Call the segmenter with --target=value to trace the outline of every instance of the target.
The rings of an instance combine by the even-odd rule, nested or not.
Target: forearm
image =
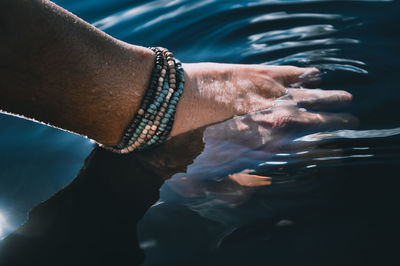
[[[0,109],[7,112],[31,118],[84,135],[104,144],[113,144],[117,143],[123,131],[128,124],[139,105],[148,83],[155,56],[149,49],[124,43],[109,36],[51,2],[38,0],[7,0],[0,3],[0,32],[2,39],[0,46]]]

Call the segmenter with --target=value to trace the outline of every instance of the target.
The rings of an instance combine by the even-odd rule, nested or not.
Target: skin
[[[88,137],[100,143],[109,145],[116,144],[137,110],[148,84],[155,57],[150,49],[125,43],[108,35],[51,2],[43,0],[0,1],[0,34],[7,37],[0,44],[0,109],[4,112],[44,123]],[[292,86],[296,87],[318,74],[318,69],[286,66],[243,65],[211,63],[183,64],[186,81],[184,91],[177,108],[176,119],[170,136],[175,136],[246,113],[272,107],[277,99],[285,95],[304,101],[311,98],[317,101],[327,96],[344,101],[351,99],[351,95],[343,91],[317,92],[306,90],[290,90]],[[307,118],[308,123],[323,123],[323,116],[315,115]],[[289,111],[285,116],[303,118],[298,113]],[[280,117],[271,117],[273,125],[282,122]]]

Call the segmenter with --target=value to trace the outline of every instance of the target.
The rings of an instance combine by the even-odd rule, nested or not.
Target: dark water
[[[319,67],[323,74],[321,87],[325,89],[344,89],[354,94],[354,103],[343,110],[360,118],[360,127],[356,130],[335,130],[313,134],[297,134],[284,139],[279,150],[266,145],[256,150],[248,146],[235,145],[234,141],[216,142],[205,136],[206,148],[185,173],[177,173],[161,187],[160,201],[147,211],[138,228],[141,246],[146,255],[145,265],[294,265],[361,265],[376,263],[382,265],[398,265],[395,252],[398,246],[397,215],[399,202],[400,124],[399,113],[400,95],[398,83],[400,60],[400,4],[395,1],[165,1],[92,0],[80,1],[64,0],[57,3],[115,37],[137,45],[167,47],[184,62],[209,61],[239,63],[287,64]],[[0,239],[25,221],[28,210],[49,197],[71,181],[94,145],[86,139],[30,122],[3,115],[1,119],[0,226]],[[259,175],[273,176],[273,186],[246,188],[226,182],[227,174],[241,171],[247,168]],[[218,127],[208,129],[208,133],[218,131]]]

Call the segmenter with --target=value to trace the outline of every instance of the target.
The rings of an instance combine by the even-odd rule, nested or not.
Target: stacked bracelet
[[[117,145],[110,146],[108,145],[99,145],[104,148],[113,152],[124,154],[136,150],[142,150],[162,143],[166,141],[170,133],[172,128],[177,105],[182,94],[184,85],[184,76],[181,62],[173,57],[173,54],[164,48],[156,47],[149,48],[154,51],[156,55],[155,63],[148,88],[146,91],[139,108],[133,119],[127,128],[126,128],[120,141]]]

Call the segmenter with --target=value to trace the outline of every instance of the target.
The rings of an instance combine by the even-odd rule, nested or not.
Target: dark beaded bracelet
[[[156,56],[155,63],[149,83],[148,87],[137,112],[129,125],[124,132],[120,141],[116,146],[99,145],[106,149],[118,153],[127,153],[136,150],[143,150],[166,141],[172,129],[177,104],[182,93],[184,85],[183,70],[180,61],[175,59],[172,53],[165,48],[151,47]]]

